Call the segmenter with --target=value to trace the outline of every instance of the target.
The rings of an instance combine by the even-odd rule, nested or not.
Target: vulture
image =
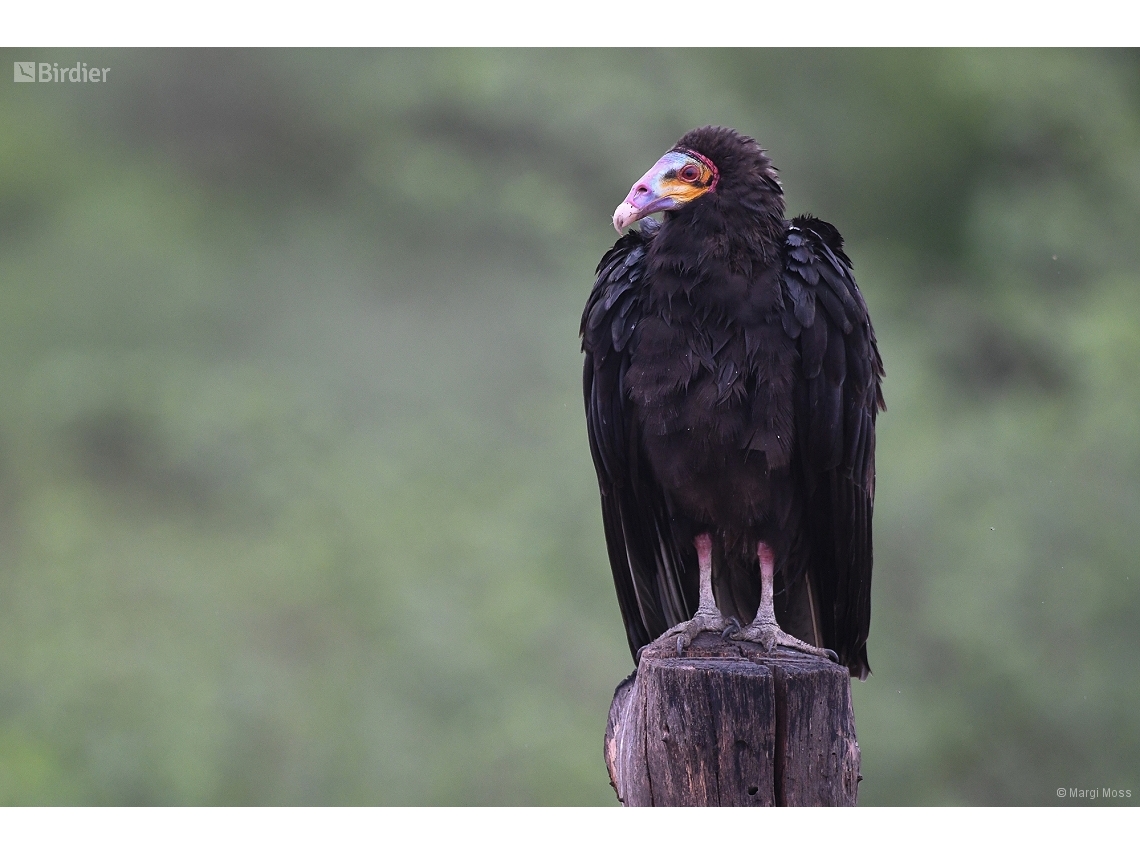
[[[868,312],[837,228],[808,214],[786,219],[782,187],[768,154],[751,138],[729,128],[705,127],[688,132],[635,183],[612,217],[620,238],[600,261],[581,322],[587,429],[599,485],[606,543],[621,613],[635,663],[646,645],[662,646],[662,655],[678,655],[703,631],[832,658],[862,680],[870,674],[866,648],[870,622],[876,414],[885,407],[880,386],[884,371]]]

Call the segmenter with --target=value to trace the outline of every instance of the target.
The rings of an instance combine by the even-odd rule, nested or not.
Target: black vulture
[[[870,673],[866,649],[870,619],[876,413],[885,407],[880,386],[884,371],[867,310],[837,228],[808,214],[786,220],[782,188],[768,155],[754,140],[728,128],[706,127],[690,131],[635,184],[612,218],[618,232],[642,220],[603,256],[581,321],[585,402],[590,445],[599,482],[605,535],[620,607],[634,661],[651,641],[680,653],[702,629],[835,658],[861,680]],[[662,222],[642,218],[663,211]]]

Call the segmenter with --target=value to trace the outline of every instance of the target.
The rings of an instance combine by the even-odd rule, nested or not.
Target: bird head
[[[714,198],[725,194],[726,182],[736,189],[728,195],[763,196],[765,201],[782,195],[776,173],[763,149],[753,139],[728,128],[704,127],[688,132],[636,182],[614,213],[613,224],[619,233],[633,223],[653,213],[675,211],[700,199]],[[782,214],[782,198],[778,204]]]
[[[652,213],[673,210],[691,202],[703,195],[714,191],[719,180],[719,171],[711,160],[697,151],[676,147],[659,159],[634,185],[614,214],[613,223],[619,234],[626,227]]]

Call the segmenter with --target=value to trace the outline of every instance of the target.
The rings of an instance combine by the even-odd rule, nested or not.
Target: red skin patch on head
[[[679,151],[700,161],[711,171],[713,178],[708,188],[708,192],[712,192],[716,187],[719,180],[719,171],[711,160],[698,152],[688,149],[676,149]]]

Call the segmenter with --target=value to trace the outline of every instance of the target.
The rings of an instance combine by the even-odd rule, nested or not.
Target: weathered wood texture
[[[605,756],[612,783],[620,801],[627,806],[855,805],[857,797],[860,758],[850,700],[850,678],[847,669],[815,657],[781,650],[769,655],[758,645],[745,642],[722,642],[716,634],[704,633],[679,657],[642,656],[637,672],[618,686],[611,706],[605,739]]]

